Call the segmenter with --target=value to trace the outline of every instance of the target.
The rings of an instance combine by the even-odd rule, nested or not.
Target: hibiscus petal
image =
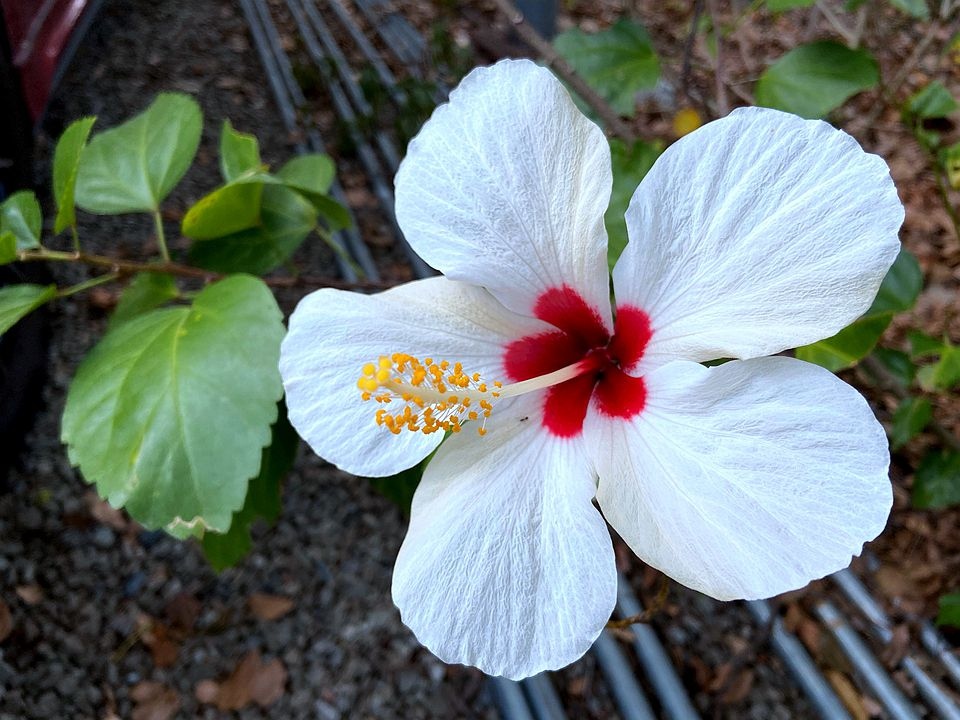
[[[430,463],[414,498],[409,530],[399,554],[393,578],[393,597],[404,622],[423,644],[444,661],[473,665],[488,673],[517,679],[566,665],[584,655],[609,618],[616,600],[616,572],[611,540],[604,521],[591,502],[595,491],[594,475],[580,440],[559,440],[548,435],[532,420],[539,407],[539,399],[521,398],[498,405],[484,438],[467,430],[448,439]]]
[[[603,217],[609,200],[612,181],[610,153],[602,130],[580,113],[559,81],[548,71],[526,60],[508,61],[472,71],[450,95],[450,102],[438,108],[410,145],[396,178],[396,215],[409,243],[424,260],[451,278],[484,286],[513,311],[532,316],[538,298],[549,289],[573,288],[610,324],[609,287]]]
[[[747,107],[709,124],[673,144],[659,159],[637,189],[626,215],[630,241],[613,273],[618,305],[634,305],[650,315],[654,334],[640,366],[643,371],[678,358],[701,361],[724,357],[747,358],[767,355],[832,336],[868,309],[886,272],[899,252],[897,233],[905,214],[883,159],[864,152],[852,137],[819,120],[808,121],[774,110]]]
[[[510,313],[483,289],[437,277],[405,284],[372,296],[326,288],[304,297],[291,317],[289,331],[282,345],[280,363],[290,420],[300,434],[322,458],[353,474],[384,477],[408,468],[427,456],[441,442],[443,433],[428,435],[406,431],[396,436],[375,423],[376,402],[362,402],[356,383],[364,364],[398,352],[413,355],[462,362],[465,370],[481,373],[486,380],[505,378],[502,362],[503,347],[513,339],[531,333],[543,332],[547,324]]]
[[[585,431],[600,477],[597,499],[606,518],[640,558],[686,585],[721,600],[762,598],[788,591],[847,566],[853,556],[882,531],[892,503],[892,489],[887,476],[889,459],[885,434],[864,399],[856,391],[822,368],[789,358],[779,357],[730,362],[712,369],[684,361],[673,362],[645,376],[649,393],[644,411],[628,423],[590,412]]]

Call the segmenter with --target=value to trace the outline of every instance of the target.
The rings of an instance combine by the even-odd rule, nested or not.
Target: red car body
[[[37,121],[42,114],[60,72],[62,62],[71,46],[70,42],[75,30],[80,24],[85,12],[92,9],[90,0],[0,0],[0,8],[6,30],[12,63],[19,76],[24,100],[33,120]]]

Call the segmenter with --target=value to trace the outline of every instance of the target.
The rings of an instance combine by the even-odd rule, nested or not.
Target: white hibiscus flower
[[[406,624],[439,658],[517,679],[579,658],[597,637],[616,603],[616,572],[608,522],[640,558],[684,584],[719,599],[769,597],[844,567],[884,526],[892,500],[885,435],[862,396],[829,372],[792,358],[766,356],[830,336],[866,311],[896,254],[903,210],[885,164],[833,126],[766,109],[741,109],[679,140],[666,150],[637,189],[626,215],[630,241],[613,272],[612,303],[603,218],[611,192],[610,154],[602,131],[580,113],[550,72],[526,61],[506,61],[472,72],[413,140],[396,179],[397,217],[417,254],[445,275],[370,295],[324,289],[305,297],[291,318],[280,361],[292,423],[320,456],[352,474],[384,477],[410,467],[439,447],[447,429],[452,430],[423,475],[394,573],[393,598]],[[721,358],[735,359],[713,368],[698,363]]]

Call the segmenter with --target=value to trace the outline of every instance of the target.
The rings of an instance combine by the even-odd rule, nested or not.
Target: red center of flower
[[[510,343],[504,352],[504,366],[509,379],[515,382],[543,375],[580,361],[589,361],[590,369],[572,380],[553,386],[546,391],[543,410],[543,422],[548,431],[559,437],[574,437],[580,433],[592,398],[598,411],[610,417],[631,418],[643,410],[647,398],[644,379],[630,376],[626,372],[642,358],[652,333],[648,316],[641,309],[627,305],[617,307],[613,337],[609,333],[596,310],[589,306],[577,291],[565,285],[542,292],[535,304],[534,313],[536,317],[554,326],[557,330],[524,337]]]

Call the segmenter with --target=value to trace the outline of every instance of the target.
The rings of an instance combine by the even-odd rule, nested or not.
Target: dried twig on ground
[[[715,90],[718,115],[722,117],[730,113],[730,107],[727,94],[727,88],[724,76],[723,38],[720,30],[716,0],[706,0],[708,10],[710,15],[712,30],[715,40],[715,63],[714,68]]]
[[[593,90],[573,68],[523,17],[510,0],[494,0],[498,8],[513,24],[520,37],[536,51],[541,57],[598,115],[612,134],[628,142],[636,140],[636,135],[601,96]]]

